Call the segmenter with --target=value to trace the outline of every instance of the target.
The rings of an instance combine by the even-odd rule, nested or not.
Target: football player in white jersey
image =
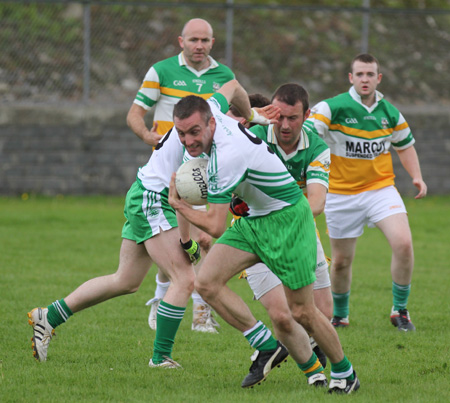
[[[172,172],[176,171],[182,163],[184,150],[178,136],[169,132],[159,142],[146,165],[138,170],[137,177],[127,194],[124,211],[126,221],[123,227],[118,270],[115,273],[86,281],[67,296],[58,300],[44,308],[38,307],[28,313],[29,323],[33,328],[32,346],[35,358],[40,361],[46,361],[48,348],[56,327],[67,321],[72,315],[92,306],[115,297],[136,292],[153,263],[162,268],[171,281],[170,287],[159,305],[157,316],[158,326],[154,342],[152,358],[149,363],[149,367],[180,368],[179,364],[171,358],[175,336],[194,287],[195,274],[190,260],[197,253],[191,249],[193,243],[190,239],[188,231],[183,232],[184,248],[180,246],[180,235],[176,214],[168,202],[169,185]],[[236,81],[232,80],[221,88],[219,95],[227,111],[229,102],[233,102],[250,117],[250,108],[248,104],[248,95]],[[126,317],[120,325],[126,326]],[[87,329],[89,324],[81,322]]]
[[[262,131],[263,138],[271,148],[279,152],[279,156],[292,174],[299,177],[298,183],[301,188],[310,193],[315,192],[315,197],[309,199],[314,216],[322,214],[325,203],[326,192],[328,188],[329,150],[319,149],[303,160],[304,164],[291,164],[293,158],[300,154],[306,156],[306,149],[314,147],[309,141],[309,135],[302,130],[304,121],[308,117],[310,112],[308,94],[302,87],[296,84],[290,83],[279,87],[272,97],[280,110],[280,117],[277,123]],[[291,317],[281,281],[270,270],[265,264],[261,262],[245,270],[240,277],[246,279],[254,294],[254,298],[262,303],[269,315],[277,336],[292,326]],[[328,269],[328,261],[317,233],[317,255],[316,278],[314,285],[314,300],[317,307],[331,321],[333,309],[333,302],[330,289],[331,285]],[[248,208],[244,201],[234,197],[229,207],[235,219],[247,214]],[[249,99],[252,107],[261,107],[271,104],[270,100],[260,94],[250,94]],[[240,122],[247,128],[254,126],[242,117],[235,107],[231,106],[227,114]],[[312,337],[310,337],[311,345],[323,367],[326,367],[326,357]],[[279,140],[282,131],[288,136],[286,144]],[[320,179],[319,172],[325,176],[325,180]],[[289,350],[291,355],[295,346]]]
[[[175,173],[172,177],[169,193],[169,202],[180,215],[212,236],[218,239],[208,254],[196,278],[195,287],[203,297],[223,319],[240,331],[257,351],[249,373],[242,382],[242,387],[252,387],[265,379],[271,370],[286,359],[288,352],[282,343],[274,339],[270,331],[261,321],[257,321],[241,298],[227,287],[228,280],[251,265],[263,261],[282,281],[293,319],[300,324],[294,343],[301,344],[301,357],[295,357],[298,365],[305,373],[316,375],[318,384],[327,385],[322,366],[311,348],[306,330],[312,335],[331,362],[331,378],[329,393],[351,393],[359,388],[359,381],[350,362],[344,354],[337,334],[330,322],[315,306],[313,295],[317,250],[315,227],[311,209],[301,190],[280,159],[263,141],[248,131],[239,123],[219,111],[215,98],[206,101],[199,97],[190,96],[181,100],[174,108],[174,128],[171,134],[177,136],[191,156],[196,157],[205,152],[209,157],[208,170],[208,212],[196,210],[178,196],[175,186]],[[248,216],[240,219],[231,227],[227,228],[228,207],[234,193],[243,199],[249,207]],[[189,240],[185,220],[179,220],[182,243]],[[293,342],[286,334],[282,341],[288,346]]]

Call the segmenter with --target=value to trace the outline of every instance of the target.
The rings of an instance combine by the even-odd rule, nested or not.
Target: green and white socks
[[[67,321],[73,314],[72,312],[63,299],[56,301],[47,307],[48,308],[47,319],[48,323],[54,328]]]

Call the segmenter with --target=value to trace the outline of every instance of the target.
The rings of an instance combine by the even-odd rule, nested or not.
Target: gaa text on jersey
[[[345,123],[350,124],[358,124],[358,120],[355,118],[346,118],[345,121]]]

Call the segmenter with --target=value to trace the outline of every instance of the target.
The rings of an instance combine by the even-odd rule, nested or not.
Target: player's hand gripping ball
[[[176,177],[175,181],[176,189],[181,199],[183,199],[191,205],[203,205],[207,204],[208,185],[206,172],[207,168],[208,160],[201,158],[197,158],[185,162],[180,167],[176,173]]]

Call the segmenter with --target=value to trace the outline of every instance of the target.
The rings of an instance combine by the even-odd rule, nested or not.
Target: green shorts
[[[314,220],[307,199],[303,196],[296,205],[290,206],[265,216],[252,218],[248,217],[239,219],[219,238],[217,242],[257,255],[281,281],[286,287],[295,290],[313,283],[316,279],[315,272],[317,256],[317,244]]]
[[[124,215],[127,220],[124,225],[122,231],[122,237],[128,239],[135,241],[137,243],[141,243],[160,233],[161,229],[165,231],[178,226],[175,210],[168,204],[168,190],[166,189],[160,193],[153,192],[143,188],[139,181],[135,181],[127,193],[124,210]]]

